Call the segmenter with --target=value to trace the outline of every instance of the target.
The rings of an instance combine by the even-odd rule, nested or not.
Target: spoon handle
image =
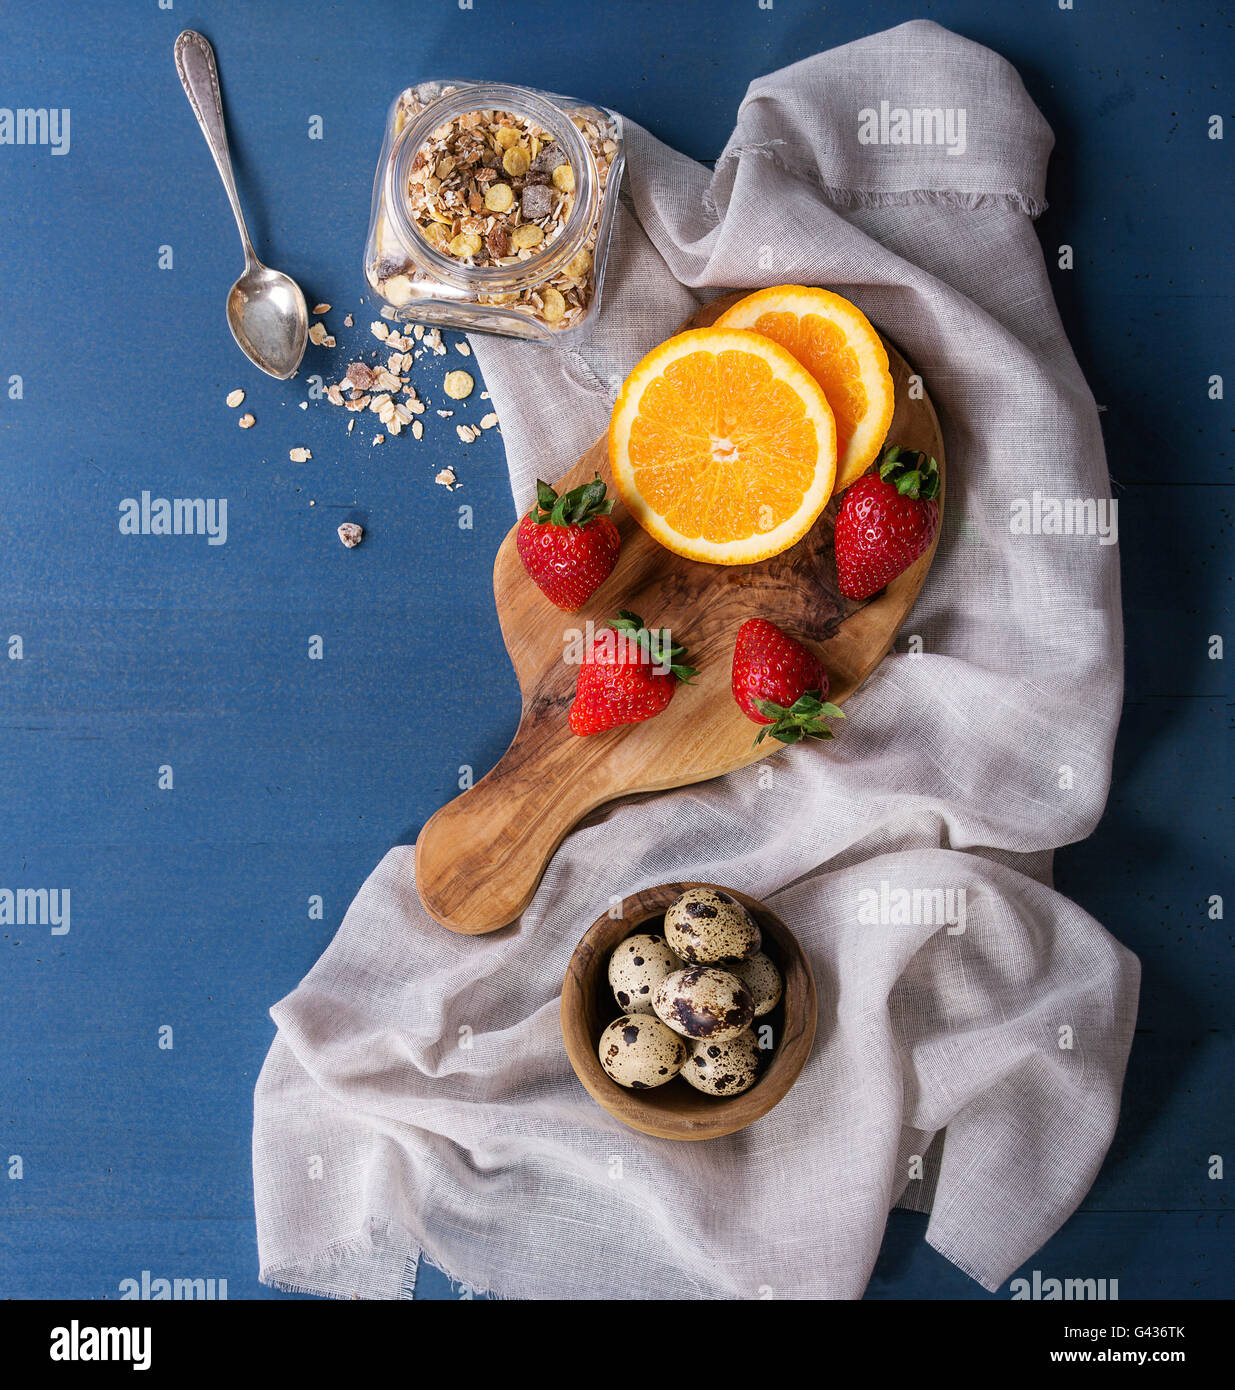
[[[222,107],[217,65],[212,47],[204,36],[194,30],[184,30],[175,41],[175,61],[179,77],[212,155],[226,191],[241,237],[248,267],[257,263],[240,204],[234,179]]]

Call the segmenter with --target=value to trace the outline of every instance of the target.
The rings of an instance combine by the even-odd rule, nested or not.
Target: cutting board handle
[[[435,813],[422,828],[415,847],[416,887],[425,910],[440,924],[458,933],[477,934],[492,931],[513,922],[528,905],[552,856],[569,830],[590,808],[583,793],[557,777],[537,773],[546,730],[535,721],[524,720],[506,754],[487,776]]]

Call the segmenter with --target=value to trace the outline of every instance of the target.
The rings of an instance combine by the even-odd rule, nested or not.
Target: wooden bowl
[[[694,1141],[737,1132],[770,1111],[788,1092],[803,1068],[813,1044],[817,1019],[816,989],[809,965],[795,938],[782,921],[756,900],[721,885],[684,882],[649,888],[622,901],[619,918],[605,914],[590,927],[576,947],[568,966],[561,997],[561,1024],[566,1051],[574,1071],[590,1095],[610,1113],[632,1128],[662,1138]],[[608,961],[614,949],[628,936],[640,931],[663,932],[663,913],[683,891],[700,887],[718,889],[740,902],[760,926],[764,950],[781,972],[785,984],[781,1001],[771,1013],[756,1020],[754,1027],[771,1024],[776,1045],[757,1082],[743,1094],[721,1098],[700,1093],[679,1077],[662,1086],[640,1092],[622,1087],[610,1078],[599,1063],[598,1046],[602,1030],[622,1013],[608,984]]]

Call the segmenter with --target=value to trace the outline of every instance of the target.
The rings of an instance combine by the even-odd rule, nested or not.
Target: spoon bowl
[[[308,311],[303,292],[289,276],[254,261],[231,288],[227,298],[227,320],[233,336],[239,347],[261,370],[278,379],[287,379],[296,371],[303,357],[307,343]]]
[[[239,230],[245,257],[245,271],[228,292],[227,319],[233,336],[239,347],[260,370],[280,380],[293,376],[301,362],[307,342],[308,310],[302,291],[289,276],[265,266],[255,255],[246,227],[233,176],[223,113],[216,61],[210,43],[199,33],[188,29],[178,36],[174,49],[177,72],[219,172]]]

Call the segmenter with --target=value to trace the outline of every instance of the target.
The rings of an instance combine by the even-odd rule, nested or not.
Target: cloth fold
[[[1051,134],[1010,65],[988,50],[921,20],[817,56],[752,83],[717,169],[708,171],[627,123],[628,201],[619,214],[604,305],[593,335],[568,352],[485,338],[472,341],[504,433],[516,505],[528,505],[536,475],[561,473],[603,430],[623,375],[704,300],[724,290],[784,282],[823,284],[856,301],[922,375],[941,417],[949,475],[943,534],[932,572],[893,652],[852,700],[835,743],[792,749],[726,778],[617,807],[567,838],[521,922],[485,938],[456,937],[431,923],[416,900],[411,849],[391,849],[360,891],[333,942],[300,986],[271,1010],[279,1031],[257,1085],[253,1173],[262,1279],[337,1296],[406,1297],[419,1253],[477,1290],[531,1298],[856,1298],[865,1289],[893,1203],[931,1211],[927,1240],[992,1291],[1050,1237],[1084,1197],[1110,1144],[1135,1017],[1139,965],[1099,924],[1051,887],[1051,852],[1090,833],[1104,806],[1121,695],[1122,641],[1116,551],[1095,534],[1020,535],[1008,521],[1018,498],[1103,499],[1110,495],[1096,409],[1062,331],[1031,219],[1041,208]],[[608,899],[679,878],[722,882],[762,898],[794,928],[815,970],[821,1010],[815,1049],[797,1085],[771,1114],[737,1135],[694,1145],[629,1132],[592,1102],[569,1071],[556,1018],[561,982],[574,942]],[[898,112],[914,113],[938,142],[891,143]]]

